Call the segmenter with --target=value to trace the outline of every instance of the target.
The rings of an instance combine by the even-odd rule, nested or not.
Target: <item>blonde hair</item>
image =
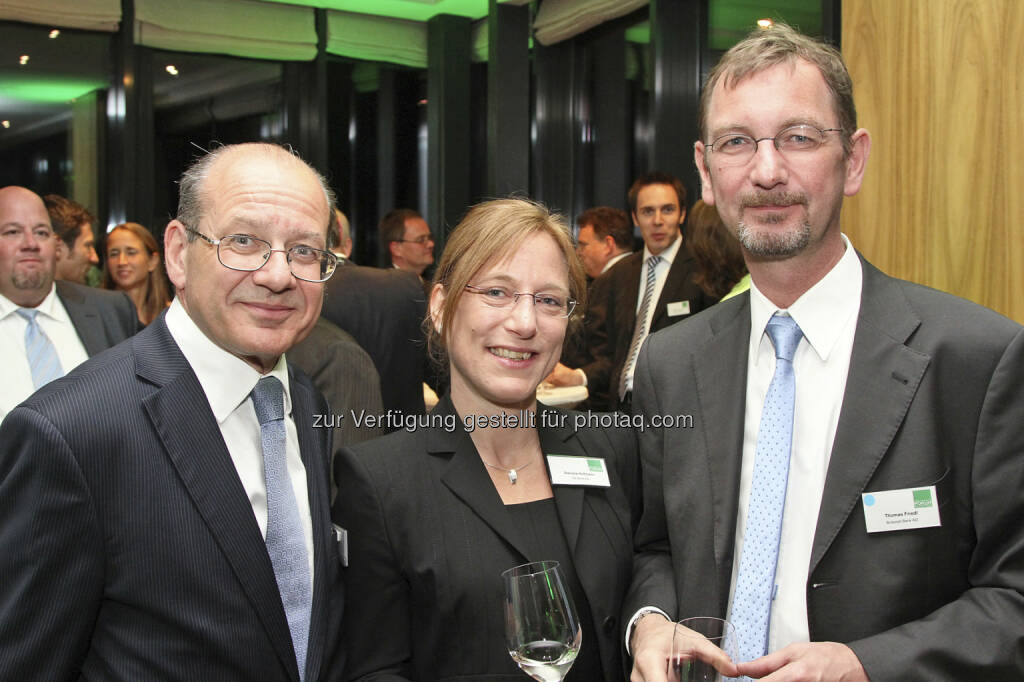
[[[550,211],[540,203],[528,199],[508,198],[484,202],[471,208],[450,235],[433,280],[432,289],[439,285],[444,288],[445,296],[438,320],[429,315],[425,323],[429,349],[434,360],[444,367],[446,360],[446,352],[456,310],[465,292],[466,286],[487,263],[500,260],[512,254],[529,238],[540,233],[552,237],[561,252],[567,268],[570,298],[577,302],[570,324],[574,326],[581,316],[585,306],[586,286],[585,273],[569,234],[569,229],[563,217]]]
[[[766,29],[756,29],[741,42],[730,48],[709,74],[700,98],[699,123],[701,138],[708,142],[707,114],[712,94],[716,86],[733,87],[745,79],[777,65],[793,63],[798,59],[809,62],[819,70],[831,95],[842,132],[840,138],[845,156],[850,154],[851,138],[857,127],[857,116],[854,102],[852,81],[841,54],[834,47],[800,33],[781,21]]]

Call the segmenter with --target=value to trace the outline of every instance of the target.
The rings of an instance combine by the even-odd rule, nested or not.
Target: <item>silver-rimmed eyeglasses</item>
[[[802,124],[787,127],[772,137],[756,138],[740,133],[728,133],[720,136],[707,146],[709,150],[717,155],[722,163],[729,165],[742,165],[751,160],[756,153],[759,142],[771,140],[778,151],[785,156],[797,157],[802,154],[815,151],[826,141],[826,134],[832,132],[841,132],[841,129],[832,128],[823,130],[809,124]]]
[[[186,227],[187,232],[196,236],[216,247],[219,263],[230,269],[240,271],[256,271],[264,266],[274,252],[281,252],[285,254],[291,272],[296,278],[310,282],[323,282],[330,278],[337,266],[337,257],[331,252],[301,244],[285,249],[273,249],[271,243],[249,235],[237,234],[228,235],[219,239],[213,239],[192,228]]]
[[[514,308],[518,301],[520,296],[527,296],[533,299],[536,311],[547,316],[558,318],[565,318],[571,315],[576,306],[576,300],[568,298],[562,295],[553,293],[515,292],[501,286],[494,286],[480,287],[466,284],[466,289],[469,293],[478,294],[486,305],[495,308],[508,310]]]
[[[413,239],[400,239],[392,240],[393,242],[402,243],[413,243],[421,245],[425,245],[426,243],[435,241],[432,236],[433,235],[428,234],[422,235]]]

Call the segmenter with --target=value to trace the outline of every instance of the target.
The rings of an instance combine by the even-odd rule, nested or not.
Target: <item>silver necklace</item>
[[[518,479],[518,471],[524,469],[534,462],[532,460],[517,468],[506,468],[491,464],[485,461],[481,459],[487,467],[497,470],[503,471],[507,473],[510,484],[515,485]]]

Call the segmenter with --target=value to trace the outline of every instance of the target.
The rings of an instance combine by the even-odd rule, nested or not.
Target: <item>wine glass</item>
[[[560,682],[569,671],[580,649],[582,633],[571,596],[567,593],[558,561],[541,561],[514,567],[503,572],[506,595],[506,640],[510,655],[523,671],[539,682]]]
[[[682,620],[675,625],[671,658],[668,667],[668,682],[716,682],[733,678],[721,677],[711,664],[697,653],[709,643],[722,649],[731,660],[736,659],[736,635],[734,626],[726,620],[712,617],[695,617]]]

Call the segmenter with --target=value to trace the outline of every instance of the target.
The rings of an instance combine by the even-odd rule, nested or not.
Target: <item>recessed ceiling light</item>
[[[50,39],[54,39],[58,37],[60,35],[60,31],[58,29],[54,29],[49,32],[49,37]]]
[[[19,63],[23,66],[27,64],[29,60],[29,55],[21,55],[19,59]]]
[[[173,76],[177,76],[179,73],[178,69],[172,64],[170,64],[165,67],[167,73]]]
[[[4,129],[10,128],[10,124],[11,125],[9,120],[3,120],[0,124]]]
[[[763,19],[759,19],[757,22],[758,27],[762,29],[767,29],[772,27],[774,22],[769,18],[765,18]]]

